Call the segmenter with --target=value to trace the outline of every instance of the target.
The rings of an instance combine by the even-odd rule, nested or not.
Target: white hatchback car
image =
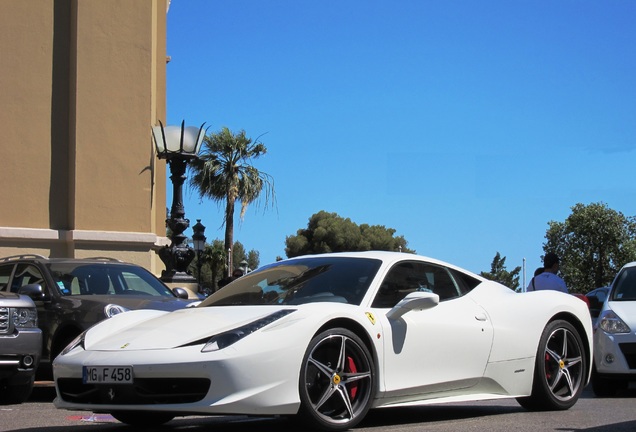
[[[616,395],[618,391],[626,389],[631,381],[636,382],[636,261],[622,267],[615,278],[594,327],[594,365],[592,379],[593,392],[600,397],[608,397]]]

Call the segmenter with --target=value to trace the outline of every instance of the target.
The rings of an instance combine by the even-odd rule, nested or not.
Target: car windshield
[[[97,264],[65,263],[52,263],[47,265],[54,281],[61,294],[65,296],[86,295],[137,295],[163,297],[175,297],[171,290],[153,275],[144,269],[135,265],[101,263]]]
[[[627,267],[618,276],[612,288],[611,299],[613,301],[636,301],[636,267]]]
[[[376,259],[341,257],[319,257],[306,258],[284,261],[264,267],[237,279],[208,297],[200,306],[243,305],[296,305],[313,302],[335,302],[359,305],[382,262]]]

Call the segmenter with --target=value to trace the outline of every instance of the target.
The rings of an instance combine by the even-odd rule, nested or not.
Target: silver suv
[[[34,302],[26,295],[0,291],[0,404],[14,404],[24,402],[29,396],[33,387],[35,372],[40,360],[42,341],[42,334],[38,326],[37,312]],[[23,292],[33,295],[38,294],[27,287]]]

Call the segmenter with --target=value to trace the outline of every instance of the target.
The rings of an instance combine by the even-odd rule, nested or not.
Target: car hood
[[[636,301],[609,301],[609,306],[632,330],[636,330]]]
[[[171,312],[166,312],[154,310],[139,310],[117,315],[92,328],[87,334],[85,340],[85,349],[90,350],[120,350],[125,346],[127,350],[168,349],[188,344],[243,325],[281,310],[289,308],[266,306],[227,306],[224,307],[190,308]]]

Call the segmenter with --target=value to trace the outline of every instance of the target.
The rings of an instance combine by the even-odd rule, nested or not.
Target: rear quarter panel
[[[469,295],[486,310],[493,325],[494,331],[493,346],[489,362],[512,360],[536,356],[540,337],[547,324],[556,317],[560,315],[579,322],[584,331],[581,336],[588,347],[592,347],[592,325],[589,310],[584,302],[572,295],[554,291],[539,291],[523,293],[516,293],[508,288],[495,283],[484,282],[473,290]]]

